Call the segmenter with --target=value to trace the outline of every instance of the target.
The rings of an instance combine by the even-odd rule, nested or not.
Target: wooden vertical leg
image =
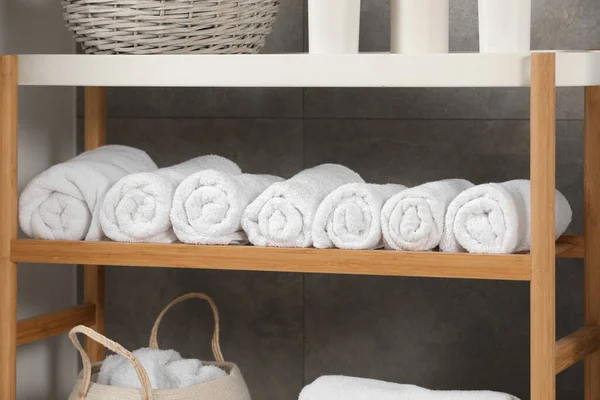
[[[10,253],[11,241],[17,238],[17,208],[18,184],[17,167],[18,85],[18,56],[0,56],[0,399],[12,400],[16,398],[16,366],[17,302],[17,267],[10,259]]]
[[[585,242],[584,265],[584,322],[586,326],[600,326],[600,223],[599,219],[600,205],[600,87],[585,87],[585,117],[584,150],[584,211],[585,221],[584,230]],[[585,358],[585,400],[600,400],[600,351]]]
[[[538,53],[531,56],[531,199],[531,245],[532,267],[531,296],[531,400],[554,400],[556,395],[555,390],[555,344],[556,340],[555,313],[555,153],[556,105],[555,70],[555,53]]]
[[[85,150],[92,150],[105,144],[106,138],[106,108],[105,89],[101,87],[85,87]],[[84,265],[84,302],[96,304],[96,312],[94,329],[103,335],[105,332],[105,272],[103,266],[89,265]],[[97,362],[104,359],[104,347],[93,341],[86,338],[85,346],[86,350],[89,355],[92,362]]]

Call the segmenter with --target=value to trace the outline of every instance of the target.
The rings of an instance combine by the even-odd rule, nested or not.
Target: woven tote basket
[[[159,315],[152,329],[149,347],[158,349],[157,334],[159,326],[164,315],[171,307],[180,302],[193,298],[203,299],[209,302],[212,309],[215,321],[215,327],[211,345],[216,362],[203,362],[203,363],[217,366],[228,372],[227,376],[184,388],[169,390],[153,390],[146,372],[140,362],[127,350],[120,345],[89,328],[84,326],[77,326],[70,331],[69,336],[74,345],[81,354],[83,369],[78,378],[68,400],[205,400],[251,400],[246,384],[240,371],[236,364],[224,362],[219,341],[219,317],[217,307],[210,297],[201,293],[190,293],[174,300]],[[77,333],[81,333],[116,353],[128,359],[135,369],[143,389],[126,388],[97,384],[96,380],[102,363],[92,364],[87,354],[77,338]]]
[[[188,54],[192,53],[209,54],[245,54],[256,53],[264,44],[266,36],[270,33],[276,18],[280,0],[62,0],[66,25],[87,54]]]

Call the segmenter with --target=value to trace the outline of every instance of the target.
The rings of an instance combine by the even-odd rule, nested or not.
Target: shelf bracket
[[[19,346],[59,335],[67,332],[75,326],[79,325],[94,326],[95,322],[95,304],[84,304],[67,309],[30,318],[19,321],[17,327],[17,345]]]
[[[557,374],[569,368],[582,360],[587,356],[594,353],[600,349],[600,327],[585,327],[557,341],[556,346],[556,361],[555,365]]]

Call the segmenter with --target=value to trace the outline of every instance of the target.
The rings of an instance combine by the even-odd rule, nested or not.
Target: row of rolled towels
[[[194,244],[242,244],[248,242],[258,246],[372,249],[383,247],[409,251],[425,251],[437,248],[447,252],[508,253],[528,250],[530,246],[530,181],[523,180],[477,185],[463,179],[447,179],[409,188],[399,184],[368,184],[354,171],[339,164],[325,164],[304,170],[287,180],[277,176],[246,174],[232,161],[216,155],[201,156],[173,166],[159,169],[144,151],[126,146],[108,145],[79,155],[70,160],[52,167],[34,178],[21,193],[19,215],[21,228],[29,237],[54,240],[102,240],[105,236],[116,241],[170,243],[177,241]],[[566,197],[556,191],[556,238],[566,231],[573,213]]]

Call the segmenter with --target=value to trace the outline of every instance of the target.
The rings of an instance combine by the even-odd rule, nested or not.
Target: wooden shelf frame
[[[11,245],[11,260],[17,263],[82,264],[120,266],[157,267],[284,272],[344,274],[447,278],[531,281],[531,254],[498,255],[428,252],[400,252],[389,250],[374,250],[360,251],[354,250],[274,248],[247,246],[201,246],[181,244],[154,244],[138,243],[51,241],[24,239],[15,239]],[[581,258],[584,250],[582,236],[562,236],[555,246],[556,257]]]
[[[450,56],[445,60],[459,66],[467,60],[492,66],[491,60],[501,60],[513,66],[525,57],[530,67],[510,69],[508,80],[489,81],[496,86],[531,86],[531,118],[532,248],[530,253],[507,255],[487,255],[427,252],[363,251],[263,248],[248,246],[195,246],[179,244],[136,244],[105,242],[76,242],[17,239],[17,94],[19,85],[67,85],[103,82],[113,78],[98,68],[76,72],[93,59],[76,56],[23,56],[26,64],[18,67],[19,56],[0,55],[0,214],[0,400],[16,399],[16,346],[66,332],[71,327],[78,324],[90,325],[100,332],[104,330],[104,265],[291,272],[476,279],[515,280],[529,282],[531,297],[531,400],[552,400],[556,399],[555,376],[583,359],[585,363],[585,400],[600,400],[600,86],[585,87],[585,121],[584,194],[585,230],[583,236],[562,236],[556,243],[554,237],[556,86],[572,83],[600,85],[600,74],[587,68],[600,62],[600,53],[582,52],[570,55],[547,52],[502,57]],[[18,262],[73,264],[84,264],[84,305],[17,322],[17,266]],[[585,283],[585,326],[561,340],[556,340],[555,257],[584,258]],[[106,134],[105,88],[88,86],[85,92],[86,107],[85,126],[86,150],[104,145]],[[182,71],[205,61],[210,68],[222,65],[227,58],[131,58],[94,58],[114,69],[131,63],[150,66],[150,60],[163,62],[161,68],[189,59],[189,65],[180,65]],[[429,64],[425,58],[369,56],[361,59],[360,69],[372,66],[413,68]],[[251,64],[275,60],[275,64],[292,61],[294,56],[238,59]],[[302,58],[297,59],[312,66],[322,63],[344,61],[338,57]],[[74,74],[58,82],[57,67],[65,61],[77,63],[68,67]],[[86,346],[94,362],[104,357],[103,350],[88,342]],[[436,83],[430,65],[428,71],[417,83]],[[134,79],[134,83],[152,85],[147,71]],[[464,83],[486,86],[485,82],[462,75]],[[357,86],[373,86],[374,82],[359,79]],[[281,75],[273,78],[272,84],[291,78]],[[402,86],[405,81],[394,81],[390,86]],[[131,82],[119,81],[117,85],[132,86]],[[231,86],[214,81],[211,86]],[[321,77],[313,82],[315,86],[322,85]],[[483,77],[497,76],[487,71]],[[339,81],[338,86],[353,86]],[[19,80],[19,71],[27,75]],[[184,83],[177,80],[163,84]]]
[[[90,326],[94,326],[96,321],[96,312],[94,304],[87,303],[82,305],[77,306],[56,312],[49,313],[19,321],[17,327],[17,344],[18,346],[34,342],[61,334],[66,333],[75,326],[80,324]]]
[[[399,276],[530,281],[531,277],[531,256],[527,254],[505,255],[480,255],[464,253],[451,254],[435,252],[402,252],[383,250],[359,251],[354,250],[271,248],[248,246],[202,246],[179,244],[161,244],[98,242],[57,242],[38,240],[20,239],[12,242],[11,260],[15,262],[70,264],[98,264],[114,266],[164,267],[206,269],[288,272]]]

